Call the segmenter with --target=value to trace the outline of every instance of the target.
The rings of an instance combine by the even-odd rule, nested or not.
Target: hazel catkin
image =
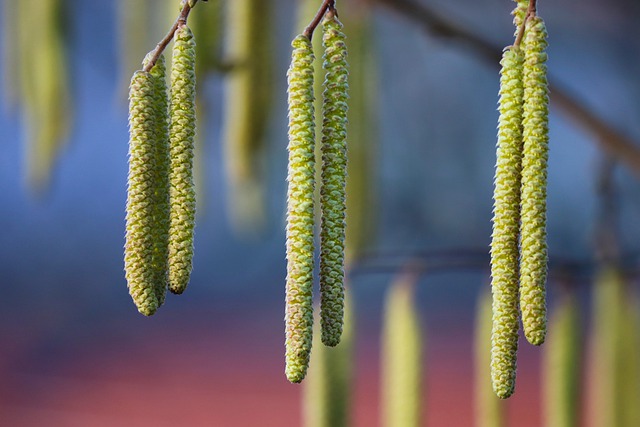
[[[347,52],[342,25],[335,15],[330,11],[324,21],[323,43],[325,48],[324,65],[326,72],[323,108],[322,145],[321,206],[321,230],[320,281],[322,342],[329,346],[335,346],[339,343],[343,325],[344,303],[344,252],[346,199],[345,192],[347,169],[347,149],[346,142],[348,73],[346,60]]]
[[[520,198],[522,134],[523,96],[522,72],[523,66],[523,54],[518,47],[506,48],[503,54],[501,75],[499,108],[500,112],[495,180],[493,230],[491,246],[491,280],[493,299],[493,321],[491,343],[491,375],[494,392],[501,398],[508,398],[514,392],[519,321],[518,304],[518,241],[520,214]]]
[[[315,163],[314,154],[315,138],[313,77],[314,73],[313,66],[314,57],[311,41],[305,35],[299,35],[293,41],[292,61],[288,73],[288,97],[289,121],[287,215],[286,240],[287,264],[285,321],[286,325],[286,375],[290,382],[299,383],[304,379],[308,366],[312,343],[313,310],[312,305],[312,292],[314,261],[314,211]]]
[[[524,86],[523,136],[521,220],[520,305],[523,327],[527,340],[535,346],[544,343],[546,332],[546,294],[545,290],[547,270],[546,217],[548,142],[548,87],[546,73],[546,60],[547,34],[544,22],[540,17],[535,16],[527,21],[527,30],[523,45],[525,55],[523,81]]]
[[[196,202],[193,175],[194,142],[196,117],[195,112],[195,42],[191,30],[183,24],[176,31],[173,52],[171,75],[170,134],[170,213],[168,275],[169,288],[172,293],[181,294],[187,286],[192,268],[194,229]]]

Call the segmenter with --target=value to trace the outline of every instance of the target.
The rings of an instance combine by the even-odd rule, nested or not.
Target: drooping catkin
[[[493,230],[491,246],[491,266],[493,305],[493,323],[491,341],[491,375],[494,392],[501,398],[506,398],[513,394],[515,383],[519,320],[518,305],[518,241],[520,214],[520,184],[521,174],[523,91],[522,74],[523,54],[516,46],[505,50],[503,54],[500,87],[498,141],[495,180]]]
[[[516,37],[525,19],[529,5],[529,0],[513,0],[516,2],[516,6],[512,13],[513,17],[514,17],[513,21],[515,28],[516,26],[515,32]]]
[[[312,343],[313,310],[312,303],[312,292],[314,261],[314,213],[315,161],[314,154],[315,138],[313,76],[314,72],[313,67],[314,56],[310,40],[305,35],[299,35],[293,41],[292,61],[288,73],[288,91],[289,121],[287,215],[286,242],[287,252],[286,306],[285,318],[286,328],[286,375],[290,382],[299,383],[304,379],[308,367]]]
[[[521,219],[520,306],[524,332],[527,339],[532,345],[539,345],[544,342],[546,333],[546,288],[547,265],[546,214],[548,143],[548,87],[546,73],[546,60],[547,34],[543,20],[536,16],[527,21],[527,31],[523,46],[525,54],[524,71],[523,155],[522,164]]]
[[[323,109],[322,147],[321,205],[321,232],[320,279],[322,342],[329,347],[339,344],[343,325],[344,297],[344,261],[345,217],[346,205],[345,192],[347,169],[347,147],[346,143],[348,72],[346,59],[347,52],[342,25],[330,10],[324,21],[323,43],[325,48],[324,65],[326,72]]]
[[[415,284],[418,276],[412,272],[407,272],[398,277],[387,293],[383,323],[382,352],[382,427],[417,427],[421,425],[422,413],[422,373],[423,335],[420,324],[419,317],[415,304]]]
[[[154,86],[154,119],[156,133],[154,138],[155,156],[155,174],[153,210],[153,219],[154,223],[153,230],[154,238],[153,266],[155,278],[153,280],[159,307],[165,302],[167,287],[169,217],[170,213],[169,200],[169,166],[170,160],[168,127],[169,123],[168,110],[168,94],[166,82],[166,60],[162,54],[150,71]],[[146,65],[151,56],[151,52],[145,59],[142,65]]]
[[[192,268],[194,229],[196,203],[193,176],[193,162],[196,112],[195,114],[195,41],[189,28],[183,25],[176,30],[171,73],[170,138],[170,212],[168,281],[170,291],[176,294],[181,294],[187,286]]]
[[[621,355],[622,359],[620,373],[621,386],[619,394],[622,400],[622,426],[631,427],[640,425],[640,392],[640,307],[637,294],[630,287],[628,293],[625,297],[625,302],[622,313],[623,319],[621,326]]]
[[[581,347],[581,326],[578,302],[570,295],[564,295],[550,319],[550,329],[548,341],[544,347],[543,364],[544,409],[545,427],[578,427],[580,394],[580,373],[582,356]]]
[[[130,87],[129,103],[129,159],[128,192],[126,214],[125,273],[130,293],[139,311],[146,316],[154,314],[158,307],[158,301],[155,290],[154,281],[156,277],[153,264],[154,242],[154,228],[155,168],[156,112],[154,106],[155,86],[153,77],[148,72],[138,71],[133,75]]]

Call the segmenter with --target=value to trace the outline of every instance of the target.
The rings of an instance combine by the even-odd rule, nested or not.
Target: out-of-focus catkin
[[[523,53],[516,46],[505,50],[502,61],[499,108],[500,112],[495,180],[493,230],[491,246],[491,266],[493,305],[493,322],[491,342],[491,375],[494,392],[501,398],[508,398],[514,392],[516,368],[516,357],[518,342],[519,315],[518,310],[518,241],[520,214],[520,195],[522,136],[523,92],[522,74],[523,64]]]
[[[146,316],[153,315],[159,306],[154,282],[156,278],[153,262],[154,244],[154,226],[156,163],[155,139],[157,130],[155,102],[155,88],[154,78],[149,72],[137,71],[132,78],[129,97],[129,129],[130,127],[128,189],[126,214],[125,273],[130,293],[139,311]]]
[[[288,97],[289,121],[287,215],[286,241],[287,255],[286,302],[285,322],[286,326],[286,375],[290,382],[299,383],[304,379],[308,367],[312,343],[313,310],[312,305],[312,292],[314,261],[314,212],[315,162],[314,153],[315,137],[313,77],[314,73],[313,65],[314,55],[310,40],[305,35],[299,35],[293,41],[292,61],[288,73]]]
[[[192,33],[188,27],[183,25],[176,30],[174,43],[171,76],[170,135],[170,212],[168,278],[169,288],[173,293],[181,294],[187,286],[192,268],[194,229],[196,202],[193,175],[193,164],[196,115],[195,110],[195,43]]]
[[[527,339],[531,344],[538,345],[544,343],[546,332],[546,288],[547,265],[546,215],[548,144],[548,90],[546,60],[547,34],[543,20],[537,15],[527,21],[527,30],[523,45],[525,54],[524,71],[523,155],[522,162],[521,219],[520,306],[524,331]]]
[[[345,192],[347,169],[347,149],[346,140],[348,84],[347,51],[342,25],[331,10],[324,21],[323,44],[325,49],[324,64],[326,71],[323,111],[322,144],[321,205],[321,235],[320,278],[322,343],[332,347],[339,343],[343,325],[344,301],[344,263],[345,215],[346,207]]]

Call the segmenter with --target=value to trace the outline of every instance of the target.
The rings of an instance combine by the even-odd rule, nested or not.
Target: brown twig
[[[594,141],[599,144],[601,149],[617,159],[622,164],[640,176],[640,149],[634,141],[611,126],[595,114],[550,78],[549,85],[552,103],[562,111],[577,125],[581,127],[594,136]],[[382,5],[395,11],[410,20],[422,26],[424,30],[431,34],[457,41],[467,46],[482,59],[495,67],[499,67],[502,49],[476,34],[468,30],[468,28],[440,16],[430,8],[414,0],[376,0]]]
[[[309,25],[304,29],[303,35],[307,37],[310,41],[312,39],[313,33],[322,20],[325,14],[329,10],[335,10],[335,0],[323,0],[322,4],[316,15]]]

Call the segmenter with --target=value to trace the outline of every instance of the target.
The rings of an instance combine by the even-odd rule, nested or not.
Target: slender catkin
[[[516,46],[505,50],[503,54],[500,87],[498,141],[495,180],[493,230],[491,246],[491,267],[493,303],[493,323],[491,341],[491,375],[494,392],[501,398],[507,398],[514,392],[519,321],[518,304],[518,240],[520,213],[520,185],[521,173],[523,92],[522,75],[523,54]]]
[[[346,59],[347,52],[342,25],[330,10],[324,21],[323,43],[325,51],[324,58],[324,67],[326,71],[323,111],[322,144],[321,205],[321,230],[320,281],[322,342],[328,346],[334,346],[339,343],[343,325],[344,299],[344,261],[345,219],[346,203],[345,192],[347,169],[347,148],[346,143],[348,72]]]
[[[287,216],[286,241],[287,253],[286,302],[285,322],[286,326],[286,375],[290,382],[299,383],[304,379],[308,367],[312,343],[313,324],[312,290],[314,262],[314,212],[315,160],[314,156],[315,138],[313,78],[313,67],[314,55],[310,40],[305,35],[299,35],[293,41],[292,61],[288,73],[288,92],[289,122]]]
[[[192,268],[193,246],[196,201],[193,177],[193,168],[195,125],[195,42],[190,29],[183,25],[176,30],[171,73],[170,138],[170,212],[168,278],[170,292],[180,295],[187,286]]]
[[[155,278],[153,280],[159,307],[165,302],[167,286],[169,216],[170,212],[169,203],[169,165],[168,102],[168,95],[166,81],[166,60],[162,54],[150,71],[154,86],[154,119],[156,132],[154,137],[155,157],[155,170],[153,218],[154,223],[153,230],[154,238],[153,266]],[[145,67],[151,56],[150,52],[143,63]]]
[[[158,301],[155,290],[154,281],[156,277],[153,266],[154,240],[154,230],[155,164],[156,158],[154,145],[156,133],[155,110],[154,105],[155,89],[154,78],[148,72],[138,71],[133,76],[130,86],[129,105],[129,129],[130,133],[129,154],[128,194],[126,212],[125,274],[128,283],[129,291],[140,313],[148,316],[154,314],[158,307]]]
[[[546,217],[548,142],[548,89],[546,73],[546,60],[547,34],[543,20],[536,16],[527,21],[527,31],[523,46],[525,54],[524,73],[523,153],[522,162],[521,235],[520,290],[520,306],[524,332],[527,339],[532,345],[539,345],[544,342],[546,333],[546,294],[545,290],[547,270]]]
[[[622,313],[623,319],[621,326],[621,355],[622,359],[621,364],[620,375],[621,385],[619,395],[622,401],[622,426],[631,427],[640,425],[640,392],[640,352],[640,307],[638,303],[637,295],[632,288],[628,288],[625,297],[624,309]]]

